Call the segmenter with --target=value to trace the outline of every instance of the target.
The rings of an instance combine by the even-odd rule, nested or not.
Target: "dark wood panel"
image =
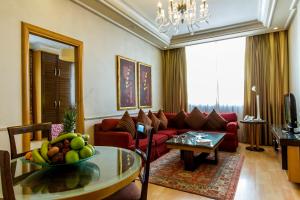
[[[33,123],[34,116],[32,115],[34,115],[33,108],[33,51],[31,48],[29,51],[29,65],[30,81],[30,123]]]
[[[74,63],[60,60],[58,60],[58,70],[59,72],[57,81],[58,89],[58,98],[59,104],[58,119],[61,123],[63,120],[63,118],[65,111],[75,106],[75,67]]]
[[[57,109],[58,105],[57,98],[58,100],[57,91],[57,75],[56,77],[57,71],[58,57],[57,55],[44,52],[42,52],[42,61],[41,65],[42,69],[42,122],[46,122],[59,123],[58,118],[58,113]]]

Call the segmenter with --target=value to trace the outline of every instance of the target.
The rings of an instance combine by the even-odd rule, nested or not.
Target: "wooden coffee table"
[[[218,133],[200,132],[190,131],[183,134],[174,137],[170,139],[166,142],[168,148],[175,149],[179,149],[181,154],[181,159],[184,160],[184,164],[185,170],[190,171],[194,171],[201,162],[208,162],[214,164],[218,164],[218,148],[220,144],[223,140],[225,135],[224,133]],[[214,160],[209,160],[205,158],[212,152],[214,152]],[[204,140],[208,140],[205,143]]]

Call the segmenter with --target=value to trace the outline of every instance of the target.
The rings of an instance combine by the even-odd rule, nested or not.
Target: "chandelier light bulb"
[[[208,7],[207,0],[168,0],[168,11],[166,15],[163,8],[162,10],[162,4],[160,0],[157,5],[158,9],[157,13],[156,22],[158,24],[160,32],[171,34],[178,34],[180,26],[185,25],[190,33],[194,35],[194,29],[199,28],[201,23],[208,22],[209,15],[208,14]]]

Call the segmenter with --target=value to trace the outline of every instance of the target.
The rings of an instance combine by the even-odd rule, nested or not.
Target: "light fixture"
[[[272,28],[275,30],[276,30],[280,29],[277,27]]]
[[[251,90],[256,94],[256,101],[257,107],[256,105],[257,111],[257,115],[256,120],[261,120],[260,113],[260,104],[259,99],[260,101],[259,96],[259,95],[257,91],[256,86],[252,86]]]
[[[171,35],[179,33],[179,25],[186,25],[189,31],[193,36],[195,28],[200,28],[200,24],[204,22],[208,23],[209,14],[208,13],[208,5],[207,0],[168,0],[168,12],[166,13],[162,6],[162,4],[159,0],[157,7],[158,7],[157,12],[156,23],[158,24],[160,32],[167,33]]]

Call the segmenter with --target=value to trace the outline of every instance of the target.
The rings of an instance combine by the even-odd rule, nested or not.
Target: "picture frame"
[[[136,109],[138,104],[137,99],[137,62],[134,60],[117,55],[117,109],[120,110]]]
[[[138,92],[139,96],[138,100],[139,104],[139,108],[151,108],[152,106],[152,80],[151,65],[146,64],[141,62],[138,62]]]

